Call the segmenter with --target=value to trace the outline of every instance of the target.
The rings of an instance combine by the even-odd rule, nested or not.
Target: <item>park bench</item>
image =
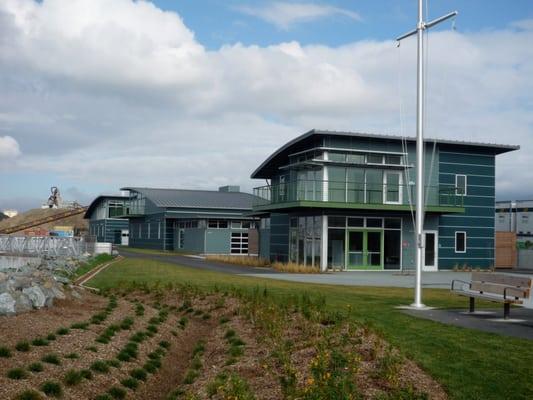
[[[469,311],[474,313],[475,309],[475,299],[477,298],[495,302],[499,302],[504,304],[504,319],[509,317],[511,304],[523,304],[524,300],[529,299],[531,288],[531,278],[514,276],[503,274],[473,272],[470,283],[460,280],[453,280],[451,284],[451,289],[454,293],[470,298]]]

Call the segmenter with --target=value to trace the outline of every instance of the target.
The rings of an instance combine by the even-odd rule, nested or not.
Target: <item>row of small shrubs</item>
[[[19,352],[29,352],[32,346],[38,347],[47,346],[53,341],[57,340],[57,336],[63,336],[69,334],[71,329],[77,329],[86,330],[91,323],[102,323],[112,311],[113,309],[117,307],[117,300],[115,296],[111,296],[109,300],[108,304],[105,310],[92,316],[90,322],[80,322],[74,323],[69,327],[71,328],[63,327],[58,328],[54,333],[50,333],[44,337],[38,337],[30,341],[25,340],[17,342],[14,349]],[[0,358],[8,358],[12,356],[12,352],[10,348],[6,346],[0,346]],[[122,321],[121,328],[126,325],[130,321]],[[129,326],[134,323],[132,320]]]

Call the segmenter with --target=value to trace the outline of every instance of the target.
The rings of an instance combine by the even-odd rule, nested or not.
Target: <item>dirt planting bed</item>
[[[349,322],[342,314],[326,312],[324,299],[307,296],[278,299],[266,292],[253,291],[206,292],[186,286],[166,289],[131,288],[101,296],[87,293],[82,300],[61,301],[53,308],[0,319],[0,399],[46,399],[50,398],[104,400],[114,399],[165,400],[190,399],[425,399],[447,399],[446,394],[439,385],[412,362],[406,359],[380,337],[364,327]]]

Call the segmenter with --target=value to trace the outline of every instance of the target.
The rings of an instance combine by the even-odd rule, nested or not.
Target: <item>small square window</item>
[[[364,219],[362,218],[353,218],[349,217],[348,220],[348,226],[351,227],[363,227],[364,225]]]
[[[366,226],[369,227],[382,227],[382,219],[378,218],[367,218]]]

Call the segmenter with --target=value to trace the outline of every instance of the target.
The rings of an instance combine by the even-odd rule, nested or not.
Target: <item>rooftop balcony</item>
[[[357,182],[343,182],[312,180],[299,180],[295,182],[290,182],[254,188],[255,201],[253,207],[255,211],[262,211],[300,207],[342,208],[402,211],[410,211],[410,205],[415,203],[416,194],[414,185],[373,184]],[[430,212],[455,213],[464,212],[463,196],[459,195],[453,185],[440,185],[438,186],[426,186],[425,190],[426,204],[426,210]]]

